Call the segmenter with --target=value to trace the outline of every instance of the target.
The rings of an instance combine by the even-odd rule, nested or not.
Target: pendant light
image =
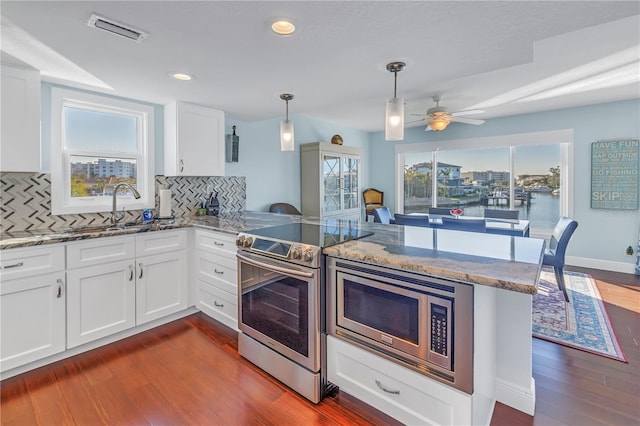
[[[281,94],[280,98],[286,102],[286,115],[285,120],[282,120],[280,124],[281,147],[281,151],[294,151],[294,131],[293,122],[290,121],[288,117],[288,101],[294,98],[294,94]]]
[[[402,62],[393,62],[386,65],[387,70],[394,73],[394,94],[392,98],[388,98],[386,102],[385,127],[385,140],[390,141],[404,140],[404,99],[396,97],[397,81],[397,72],[402,71],[406,64]]]

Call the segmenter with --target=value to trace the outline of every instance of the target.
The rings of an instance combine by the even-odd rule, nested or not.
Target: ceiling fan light
[[[429,126],[432,130],[436,131],[440,131],[446,129],[450,122],[451,121],[444,118],[435,118],[429,122]]]
[[[388,141],[404,140],[404,99],[402,98],[393,97],[387,99],[386,106],[386,112],[385,139]]]

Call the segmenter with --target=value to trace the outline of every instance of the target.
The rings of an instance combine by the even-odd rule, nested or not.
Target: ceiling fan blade
[[[451,120],[453,122],[465,123],[466,124],[479,125],[483,124],[486,120],[474,119],[466,118],[452,117]]]
[[[468,115],[476,114],[480,114],[486,112],[483,110],[476,109],[474,110],[468,110],[452,112],[451,115],[452,117]]]
[[[408,124],[420,122],[424,122],[425,120],[423,117],[422,119],[409,121],[407,122],[404,123],[407,124]]]
[[[428,125],[427,125],[425,129],[425,132],[434,130]]]
[[[421,113],[411,113],[407,115],[419,116],[424,117],[425,117],[425,115]]]

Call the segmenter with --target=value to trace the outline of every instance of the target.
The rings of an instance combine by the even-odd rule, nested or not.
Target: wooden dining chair
[[[395,223],[399,225],[415,226],[422,227],[430,227],[429,216],[427,215],[417,215],[399,214],[397,213],[394,215]]]
[[[559,288],[563,293],[566,302],[569,302],[569,299],[564,279],[563,268],[565,264],[565,255],[567,246],[570,239],[578,224],[576,221],[566,217],[561,217],[557,223],[552,234],[548,247],[545,251],[543,258],[543,265],[549,266],[553,267],[557,283]]]
[[[363,191],[363,198],[365,210],[365,221],[368,221],[369,216],[374,216],[373,211],[377,208],[384,207],[384,192],[378,190],[374,188],[368,188]]]
[[[486,232],[486,223],[484,219],[461,219],[443,216],[442,219],[442,228],[447,229],[464,231],[475,232]]]

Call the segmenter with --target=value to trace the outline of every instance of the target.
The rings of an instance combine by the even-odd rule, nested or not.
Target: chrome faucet
[[[116,225],[124,216],[124,212],[118,216],[117,212],[117,208],[116,197],[117,193],[120,188],[125,187],[132,191],[135,199],[139,199],[141,196],[139,192],[131,185],[125,182],[121,182],[116,185],[113,191],[112,196],[112,207],[111,224]]]

